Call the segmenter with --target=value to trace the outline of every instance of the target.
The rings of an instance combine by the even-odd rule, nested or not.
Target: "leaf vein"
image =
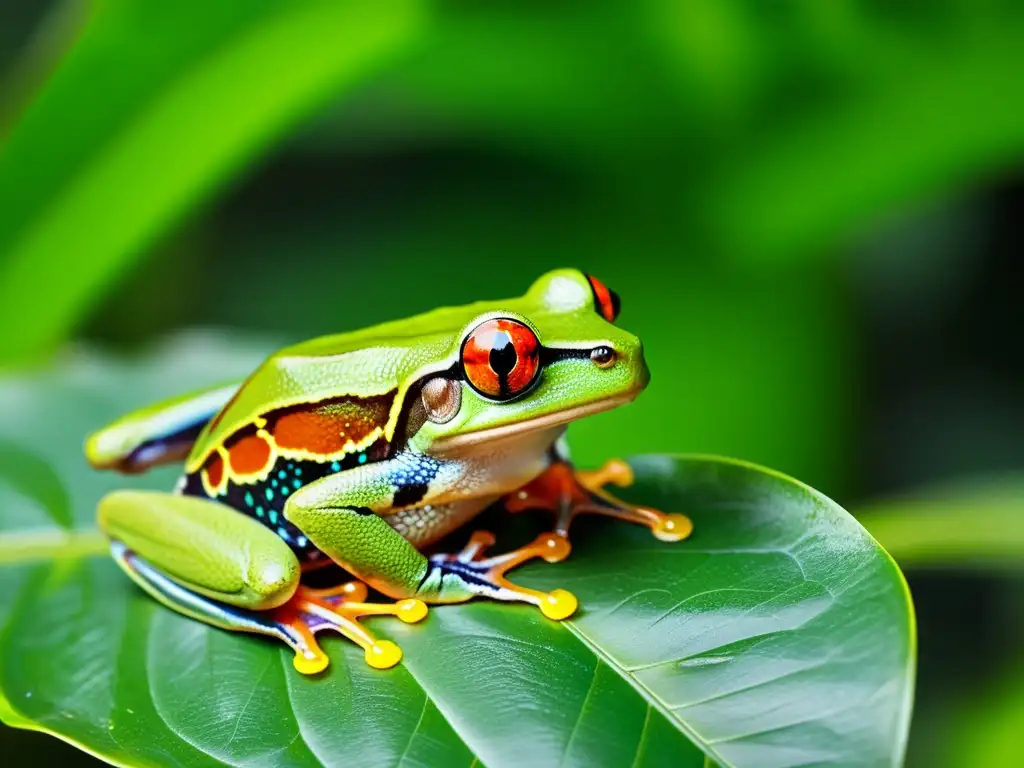
[[[398,765],[401,765],[405,760],[414,740],[422,725],[430,700],[425,691],[423,691],[423,704],[420,715],[414,728],[410,735],[406,746],[398,760]]]
[[[589,702],[595,689],[598,675],[602,662],[599,658],[595,657],[595,664],[589,687],[580,708],[578,715],[571,731],[564,750],[560,765],[564,765],[567,759],[585,713]]]
[[[652,709],[652,705],[648,703],[642,728],[638,740],[634,758],[631,764],[631,768],[637,768],[642,755],[643,747],[645,746]]]

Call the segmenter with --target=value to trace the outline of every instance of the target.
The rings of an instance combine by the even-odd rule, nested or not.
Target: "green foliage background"
[[[448,303],[517,293],[545,268],[572,264],[598,275],[624,297],[623,323],[644,339],[654,383],[636,405],[580,423],[572,442],[583,464],[617,454],[687,451],[723,453],[777,467],[851,507],[872,504],[883,544],[906,555],[920,620],[921,668],[910,765],[999,765],[1022,702],[1005,680],[1019,678],[1021,495],[1024,360],[1019,342],[1021,160],[1024,143],[1024,4],[1009,0],[876,3],[864,0],[565,2],[224,2],[18,2],[0,6],[0,365],[31,365],[75,338],[130,352],[182,326],[248,328],[291,339],[351,328]],[[20,752],[32,737],[4,733],[4,748]],[[904,504],[920,484],[942,482],[938,491]]]

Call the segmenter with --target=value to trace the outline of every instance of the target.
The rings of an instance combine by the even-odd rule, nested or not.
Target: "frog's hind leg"
[[[185,615],[223,629],[269,635],[286,643],[295,653],[294,664],[299,671],[310,675],[324,670],[329,660],[314,638],[317,632],[332,629],[362,646],[368,664],[382,669],[394,665],[401,659],[401,651],[390,642],[376,640],[357,619],[363,615],[390,614],[410,623],[424,617],[427,607],[415,599],[391,604],[367,604],[365,586],[355,581],[330,590],[313,590],[300,585],[301,568],[295,555],[281,539],[258,522],[223,505],[195,497],[121,490],[102,499],[99,510],[99,524],[111,539],[112,554],[120,566],[146,592],[165,605]]]
[[[552,461],[547,470],[529,483],[505,498],[504,503],[507,510],[511,512],[538,509],[549,511],[556,516],[555,533],[567,538],[572,521],[578,515],[587,513],[603,515],[648,527],[656,538],[670,543],[688,538],[693,529],[692,522],[684,515],[676,513],[665,513],[648,507],[632,505],[618,499],[604,489],[608,485],[627,487],[633,483],[633,471],[626,462],[618,459],[612,460],[596,471],[577,471],[568,460],[563,448],[553,451]]]
[[[127,548],[123,543],[111,541],[111,552],[118,565],[145,591],[164,605],[189,617],[226,630],[257,633],[275,637],[289,645],[296,654],[296,659],[306,659],[309,666],[319,666],[319,671],[327,666],[327,659],[313,638],[311,633],[298,625],[277,620],[273,612],[263,612],[243,609],[224,603],[218,602],[185,588]]]

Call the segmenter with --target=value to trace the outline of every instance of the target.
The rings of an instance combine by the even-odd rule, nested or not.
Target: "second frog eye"
[[[481,394],[492,399],[511,399],[525,392],[534,383],[540,370],[540,344],[534,332],[526,325],[516,320],[501,318],[484,321],[468,335],[462,346],[462,367],[468,383]]]

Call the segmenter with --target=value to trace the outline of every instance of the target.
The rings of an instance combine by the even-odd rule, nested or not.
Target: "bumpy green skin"
[[[489,401],[463,382],[461,407],[453,419],[441,425],[427,420],[391,460],[347,470],[312,483],[293,495],[283,512],[321,551],[376,588],[396,598],[414,595],[435,603],[463,600],[480,590],[446,577],[443,595],[435,566],[383,518],[398,511],[411,473],[423,472],[429,481],[413,506],[444,505],[453,510],[476,508],[529,482],[547,467],[549,451],[569,420],[629,401],[647,385],[648,375],[639,340],[605,320],[596,308],[587,277],[575,270],[558,270],[542,276],[523,297],[448,308],[350,333],[320,338],[284,350],[268,359],[244,384],[173,401],[127,417],[89,439],[85,451],[95,466],[116,466],[153,436],[166,433],[167,423],[193,417],[219,402],[225,405],[200,434],[186,460],[186,471],[195,471],[225,439],[269,410],[343,396],[371,396],[397,392],[383,436],[394,444],[403,437],[396,433],[406,394],[421,379],[457,367],[464,338],[484,320],[504,316],[530,325],[545,348],[584,351],[583,355],[546,365],[536,387],[512,402]],[[185,587],[231,605],[262,609],[281,604],[299,578],[295,556],[272,532],[235,511],[212,502],[167,495],[120,492],[103,500],[99,522],[106,532]],[[616,362],[608,368],[595,365],[585,353],[601,345],[615,350]]]
[[[426,453],[439,440],[522,421],[627,393],[635,395],[646,385],[648,376],[638,338],[604,320],[595,309],[592,292],[585,277],[575,269],[551,271],[535,282],[524,296],[438,309],[412,318],[385,323],[359,331],[319,338],[283,350],[270,357],[249,379],[225,409],[198,438],[186,462],[187,471],[195,470],[212,450],[241,427],[268,410],[348,395],[373,396],[398,391],[385,437],[391,440],[408,388],[429,374],[447,370],[458,363],[462,343],[467,333],[488,317],[508,317],[522,320],[535,329],[542,344],[553,349],[591,349],[604,345],[615,349],[620,358],[613,368],[601,370],[584,360],[566,361],[550,368],[530,395],[509,403],[490,402],[466,386],[462,408],[456,418],[443,425],[428,424],[416,435],[415,448]]]

